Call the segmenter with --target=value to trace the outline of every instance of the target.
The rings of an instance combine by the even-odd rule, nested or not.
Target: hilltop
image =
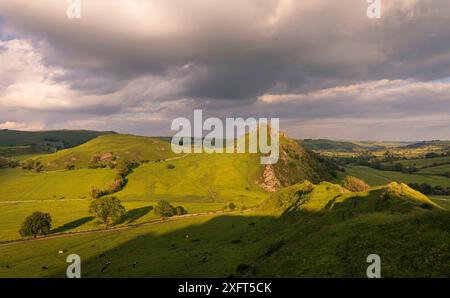
[[[421,193],[414,190],[405,184],[393,182],[388,185],[370,188],[368,191],[360,192],[352,192],[339,185],[328,182],[323,182],[317,185],[307,181],[288,187],[274,194],[261,204],[261,210],[276,214],[285,214],[295,212],[316,212],[314,213],[341,211],[353,214],[376,212],[398,212],[405,213],[414,210],[424,210],[443,209],[440,206]]]
[[[76,168],[87,168],[96,164],[99,166],[108,165],[110,162],[117,163],[122,160],[151,161],[163,160],[172,157],[176,156],[171,150],[169,143],[158,138],[154,138],[119,134],[108,134],[101,135],[77,147],[62,150],[52,154],[37,156],[30,158],[41,163],[46,170],[52,170],[63,169],[68,165],[72,165]]]

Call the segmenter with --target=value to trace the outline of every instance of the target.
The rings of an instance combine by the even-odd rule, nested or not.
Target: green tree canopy
[[[125,213],[125,209],[120,200],[115,197],[100,197],[102,198],[95,199],[91,202],[90,209],[90,213],[101,220],[105,225],[106,230],[109,225],[122,218]]]
[[[22,222],[21,228],[19,232],[21,236],[26,237],[32,236],[36,238],[39,235],[45,235],[50,232],[52,219],[50,214],[41,212],[35,212],[27,217],[23,223]]]

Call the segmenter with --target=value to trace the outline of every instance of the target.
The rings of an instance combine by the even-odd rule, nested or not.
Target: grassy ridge
[[[33,159],[42,163],[47,170],[52,170],[63,169],[68,164],[73,164],[77,168],[87,168],[91,163],[91,158],[98,153],[103,161],[108,162],[113,156],[117,161],[124,160],[144,160],[155,161],[169,158],[177,156],[172,151],[170,147],[170,143],[163,141],[158,138],[152,138],[127,135],[121,135],[113,134],[100,136],[91,141],[74,148],[59,151],[53,154],[33,157]]]

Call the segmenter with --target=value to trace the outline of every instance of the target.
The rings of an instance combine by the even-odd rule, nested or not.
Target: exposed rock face
[[[281,186],[281,184],[277,177],[276,177],[274,169],[272,165],[266,165],[263,172],[262,179],[261,183],[259,185],[265,190],[269,192],[274,192],[278,190]]]

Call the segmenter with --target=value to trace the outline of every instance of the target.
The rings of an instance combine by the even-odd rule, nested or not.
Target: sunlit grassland
[[[420,174],[433,175],[448,175],[450,172],[450,164],[446,165],[444,165],[426,168],[419,171]]]
[[[418,159],[404,160],[396,161],[396,163],[400,163],[406,166],[415,166],[419,168],[426,166],[431,166],[434,164],[450,163],[450,156],[445,156],[443,157],[428,158]]]
[[[437,186],[450,187],[450,178],[443,177],[439,176],[425,175],[419,174],[405,174],[400,172],[390,171],[384,171],[362,166],[351,166],[346,168],[344,175],[349,175],[357,177],[364,180],[372,186],[383,185],[394,181],[408,183],[427,183],[433,186]]]
[[[183,158],[163,163],[155,163],[145,164],[136,169],[128,177],[129,181],[127,185],[117,196],[125,200],[130,199],[157,199],[176,200],[182,202],[221,202],[234,201],[241,205],[251,206],[260,202],[267,194],[254,184],[261,170],[259,163],[259,156],[255,154],[192,154]],[[168,168],[169,164],[175,167]]]
[[[106,169],[83,169],[71,171],[64,170],[43,172],[38,173],[31,171],[25,171],[16,167],[15,169],[4,169],[0,170],[0,201],[46,200],[65,199],[75,199],[88,198],[91,190],[93,186],[101,187],[105,187],[112,182],[115,175],[115,171]]]
[[[87,168],[91,163],[92,156],[96,154],[111,154],[117,157],[117,161],[126,160],[132,161],[135,160],[139,161],[143,160],[154,161],[178,156],[173,153],[170,147],[170,143],[157,138],[153,138],[128,135],[111,134],[100,136],[86,143],[76,147],[59,151],[53,154],[49,154],[38,156],[34,156],[33,159],[42,163],[49,170],[62,169],[68,164],[73,164],[77,168]]]
[[[90,200],[61,200],[57,201],[27,202],[27,201],[15,203],[0,203],[0,214],[2,214],[2,221],[0,221],[0,241],[8,241],[22,238],[18,232],[23,221],[27,216],[36,211],[46,212],[51,214],[52,218],[52,233],[61,233],[82,231],[96,229],[103,229],[103,225],[89,214],[89,208]],[[127,201],[123,202],[126,212],[124,220],[115,226],[120,226],[130,224],[137,224],[159,219],[153,212],[152,207],[156,205],[156,201]],[[171,201],[170,203],[176,206],[182,205],[187,209],[189,213],[202,213],[215,211],[219,210],[223,207],[223,203],[195,203]]]

